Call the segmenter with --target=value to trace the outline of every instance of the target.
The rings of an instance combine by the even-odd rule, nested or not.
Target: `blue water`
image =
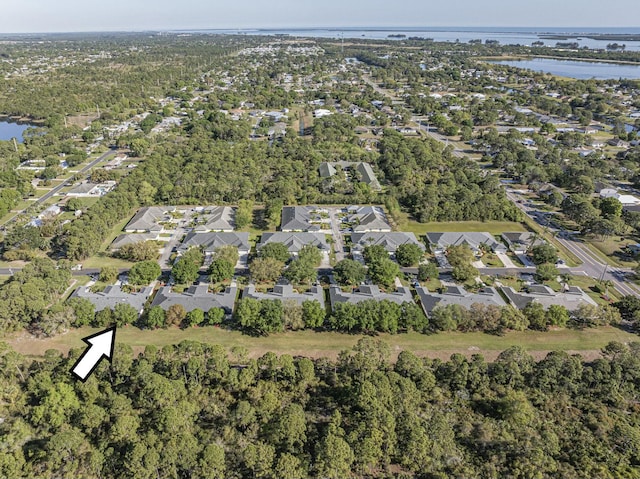
[[[542,71],[556,75],[578,79],[590,79],[592,78],[600,80],[624,78],[631,79],[640,79],[640,66],[597,62],[558,60],[542,58],[536,58],[529,60],[515,60],[495,61],[491,63],[508,65],[520,68],[524,68],[536,71]]]
[[[27,124],[20,124],[12,122],[0,121],[0,139],[5,141],[10,140],[15,137],[18,142],[23,143],[23,132],[31,126]]]
[[[502,45],[530,45],[536,41],[543,41],[546,46],[554,47],[557,42],[577,42],[582,47],[605,49],[607,44],[615,42],[610,40],[594,40],[580,37],[579,35],[592,34],[640,34],[640,28],[599,28],[595,27],[581,28],[561,28],[539,27],[535,28],[499,27],[417,27],[413,28],[389,27],[335,27],[331,28],[307,28],[267,29],[183,30],[179,31],[185,33],[205,33],[263,35],[287,35],[295,37],[337,38],[354,38],[404,40],[396,38],[387,38],[391,34],[399,34],[433,39],[440,42],[457,42],[468,43],[471,39],[496,40]],[[565,40],[547,39],[539,37],[544,34],[560,34],[577,35],[578,37]],[[640,41],[616,41],[626,45],[626,50],[633,51],[640,51]]]

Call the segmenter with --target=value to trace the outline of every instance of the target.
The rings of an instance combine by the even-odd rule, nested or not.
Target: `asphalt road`
[[[92,161],[79,170],[76,176],[79,178],[84,179],[88,176],[91,169],[99,163],[108,157],[115,154],[117,150],[109,150],[96,159]],[[67,182],[66,181],[53,188],[43,196],[35,200],[32,204],[36,205],[44,202],[55,195],[64,188]],[[9,225],[15,221],[26,210],[21,210],[3,224],[5,226]],[[33,205],[29,205],[30,208]]]
[[[615,288],[623,295],[631,295],[640,297],[639,291],[626,280],[626,275],[634,273],[631,270],[617,267],[613,267],[604,263],[598,258],[594,254],[580,239],[574,237],[559,229],[554,227],[533,208],[531,208],[524,203],[520,203],[520,198],[514,192],[506,191],[507,198],[514,202],[517,207],[526,214],[534,221],[548,228],[550,232],[555,233],[557,241],[566,248],[579,259],[583,263],[578,267],[568,268],[569,272],[578,275],[585,275],[596,279],[609,280],[613,282]]]

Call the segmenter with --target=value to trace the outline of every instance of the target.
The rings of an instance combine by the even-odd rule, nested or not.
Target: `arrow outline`
[[[82,338],[82,341],[86,343],[89,347],[87,347],[74,364],[71,369],[71,373],[75,376],[76,379],[84,383],[90,377],[101,362],[102,358],[106,358],[111,365],[114,354],[116,331],[116,327],[115,325],[86,337]],[[112,330],[112,338],[110,351],[108,357],[104,352],[98,359],[88,372],[86,376],[83,378],[75,372],[75,369],[83,359],[87,355],[94,345],[89,342],[89,340],[102,335]]]

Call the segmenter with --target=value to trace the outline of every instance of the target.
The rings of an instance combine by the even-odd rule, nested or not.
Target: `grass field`
[[[382,334],[377,336],[390,345],[394,358],[401,350],[411,350],[422,356],[435,357],[446,359],[452,354],[459,353],[469,355],[479,353],[489,360],[495,359],[500,352],[512,346],[521,346],[537,358],[543,358],[549,351],[560,350],[579,353],[589,360],[598,357],[600,349],[611,341],[629,342],[640,341],[640,337],[611,327],[580,331],[567,329],[545,332],[512,332],[500,337],[481,333],[445,333],[430,335],[423,335],[415,333],[394,335]],[[163,346],[189,340],[221,345],[229,349],[235,345],[248,349],[250,357],[258,357],[269,351],[281,354],[335,358],[341,350],[352,348],[362,336],[328,332],[302,331],[276,334],[265,337],[251,337],[236,331],[228,331],[213,327],[191,328],[184,330],[172,328],[166,330],[142,331],[130,325],[117,330],[117,342],[131,346],[136,353],[143,351],[147,345]],[[57,349],[66,354],[70,348],[84,348],[83,338],[99,330],[91,328],[81,328],[53,338],[45,339],[36,339],[26,333],[17,333],[3,339],[19,353],[38,357],[49,349]]]
[[[417,235],[423,235],[430,232],[487,232],[494,235],[499,235],[504,232],[523,232],[528,230],[520,223],[512,222],[484,222],[476,221],[454,222],[438,222],[420,223],[412,220],[408,220],[399,227],[399,231],[412,232]]]
[[[621,253],[623,248],[630,244],[636,244],[637,242],[630,239],[622,239],[618,237],[609,238],[604,241],[599,241],[592,239],[585,241],[585,243],[594,254],[604,262],[614,266],[632,268],[636,266],[637,262],[632,260],[630,261],[623,261],[622,257],[617,256],[617,253]]]

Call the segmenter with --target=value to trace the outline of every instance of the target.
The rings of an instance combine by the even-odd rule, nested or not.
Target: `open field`
[[[423,235],[429,232],[487,232],[494,235],[499,235],[504,232],[523,232],[528,230],[520,223],[512,222],[500,222],[496,221],[490,222],[471,221],[459,222],[438,222],[420,223],[412,220],[408,220],[399,227],[399,231],[412,232],[418,235]]]
[[[600,349],[611,341],[629,342],[640,341],[640,337],[611,327],[580,331],[567,329],[544,332],[511,332],[500,337],[482,333],[443,333],[431,335],[423,335],[415,333],[394,335],[382,334],[376,336],[389,344],[395,358],[401,350],[411,350],[422,356],[447,359],[454,353],[461,353],[466,355],[481,354],[488,360],[494,360],[500,352],[512,346],[522,346],[538,359],[543,358],[549,351],[560,350],[582,354],[587,359],[598,358]],[[268,351],[283,354],[306,356],[315,358],[322,357],[336,358],[340,351],[351,348],[363,336],[329,332],[300,331],[276,334],[257,338],[245,335],[237,331],[229,331],[214,327],[191,328],[184,330],[173,328],[162,330],[140,330],[130,325],[117,330],[117,342],[131,346],[137,354],[148,345],[163,346],[189,340],[221,345],[229,349],[235,346],[247,348],[250,356],[256,358]],[[56,349],[66,354],[71,348],[81,348],[86,345],[80,339],[100,330],[88,327],[69,331],[63,335],[47,339],[37,339],[24,332],[9,335],[4,340],[19,353],[26,355],[39,356],[49,349]]]

